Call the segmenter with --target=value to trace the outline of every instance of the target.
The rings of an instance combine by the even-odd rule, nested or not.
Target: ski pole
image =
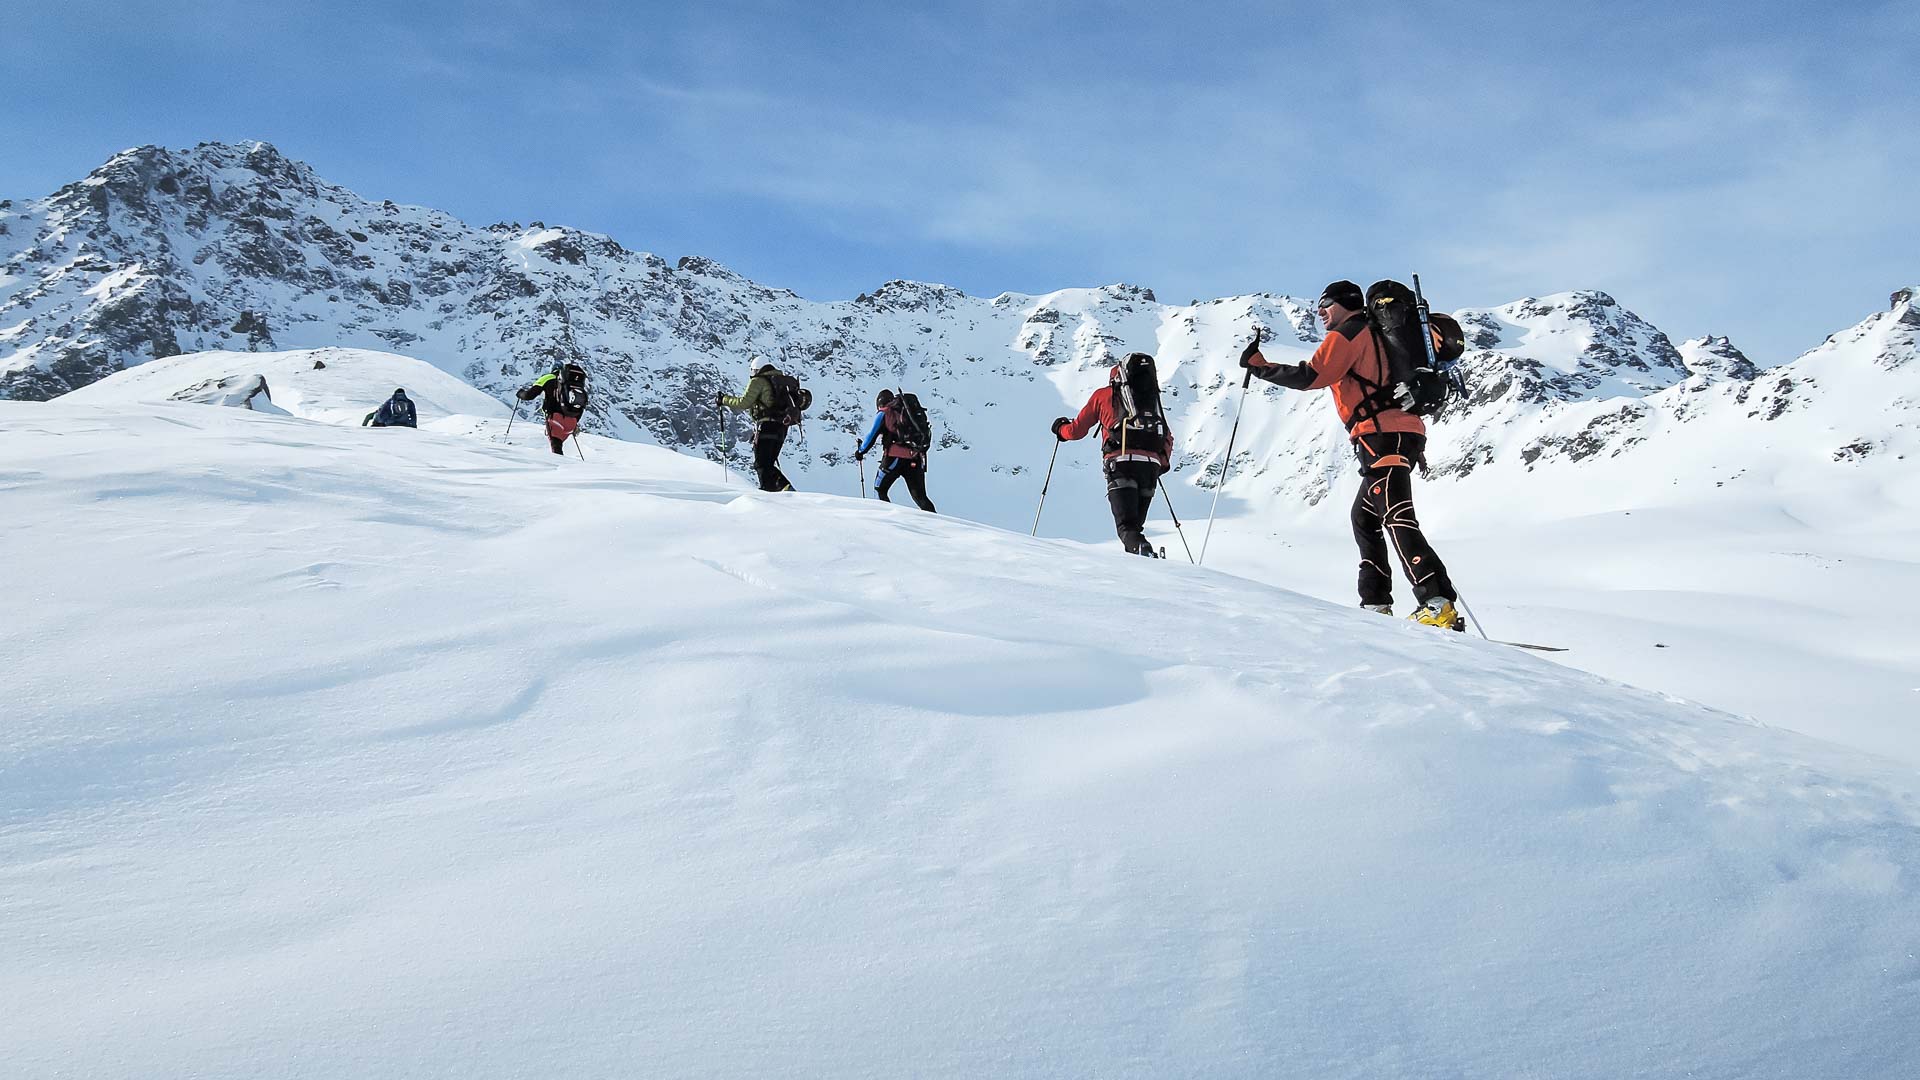
[[[727,435],[726,420],[724,407],[716,395],[716,447],[723,469],[723,483],[730,483],[730,468],[727,455],[729,450]]]
[[[572,440],[581,459],[584,463],[584,453],[580,443],[578,429],[576,429],[572,436]]]
[[[1491,641],[1480,621],[1467,605],[1463,597],[1456,588],[1455,600],[1472,622],[1476,631],[1482,636],[1483,640]]]
[[[864,477],[864,464],[863,457],[856,451],[855,459],[860,472],[860,497],[865,500],[866,483]]]
[[[510,441],[511,428],[518,415],[518,403],[516,402],[513,407],[513,411],[509,423],[504,439]]]
[[[1252,368],[1249,366],[1243,379],[1242,395],[1236,408],[1235,420],[1230,435],[1226,456],[1223,461],[1221,474],[1217,482],[1201,551],[1199,563],[1203,564],[1215,518],[1220,494],[1230,470],[1232,450],[1237,438],[1237,431],[1244,408],[1244,403],[1253,375]],[[1255,339],[1257,344],[1260,336],[1260,328],[1255,326]]]
[[[1164,483],[1156,486],[1162,499],[1166,506],[1191,563],[1197,565],[1190,547],[1184,537],[1184,532],[1179,519],[1172,505],[1170,496],[1167,492]]]
[[[1037,530],[1046,496],[1061,440],[1056,435],[1056,439],[1043,487],[1030,536],[1037,536]]]

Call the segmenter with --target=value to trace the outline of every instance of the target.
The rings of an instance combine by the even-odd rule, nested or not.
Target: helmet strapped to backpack
[[[1438,312],[1430,312],[1428,316],[1430,329],[1441,338],[1436,350],[1436,358],[1443,364],[1449,364],[1459,359],[1466,352],[1466,343],[1463,326],[1450,315]]]

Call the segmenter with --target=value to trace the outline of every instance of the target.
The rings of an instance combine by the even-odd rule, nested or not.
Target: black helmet
[[[406,393],[404,388],[397,388],[394,392],[393,396],[399,398],[406,398]]]
[[[876,396],[876,407],[884,409],[894,401],[895,395],[893,391],[889,389],[881,389]]]

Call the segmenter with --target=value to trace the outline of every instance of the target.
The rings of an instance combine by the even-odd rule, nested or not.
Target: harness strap
[[[1355,407],[1345,426],[1350,436],[1358,425],[1376,420],[1380,414],[1389,409],[1398,407],[1398,401],[1391,392],[1387,384],[1377,383],[1349,368],[1347,377],[1359,383],[1367,392]],[[1377,332],[1370,324],[1368,328],[1375,357],[1384,373],[1388,369]]]

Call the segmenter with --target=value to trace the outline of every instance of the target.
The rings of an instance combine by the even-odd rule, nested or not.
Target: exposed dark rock
[[[229,329],[231,333],[246,335],[249,351],[264,351],[274,349],[274,342],[269,328],[264,318],[251,310],[241,312],[240,316]]]

